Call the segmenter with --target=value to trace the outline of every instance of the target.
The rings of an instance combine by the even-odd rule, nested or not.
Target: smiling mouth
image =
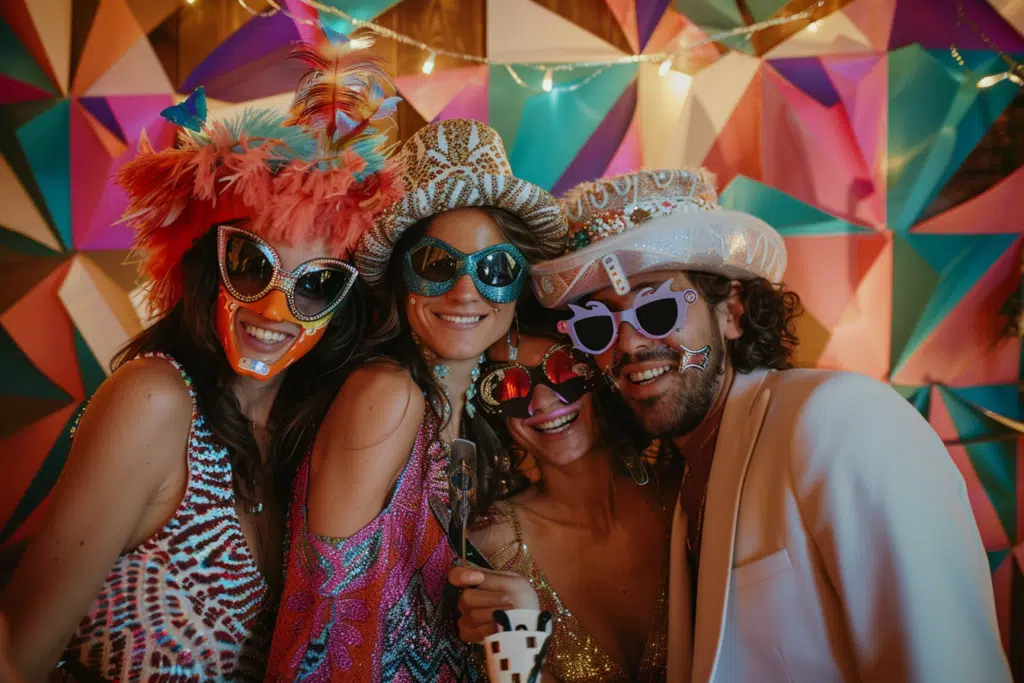
[[[437,313],[433,313],[436,317],[445,322],[457,325],[474,325],[480,322],[485,316],[481,315],[465,316],[467,315],[453,315]]]
[[[672,365],[659,366],[661,367],[651,368],[637,372],[626,374],[627,380],[634,385],[641,386],[647,385],[652,383],[658,378],[671,371]]]
[[[241,322],[241,326],[247,338],[248,342],[262,348],[268,349],[272,349],[292,340],[295,335],[265,328],[245,322]]]
[[[571,413],[566,414],[545,422],[539,423],[531,428],[545,434],[555,434],[567,430],[578,418],[580,414],[581,410],[577,410]]]

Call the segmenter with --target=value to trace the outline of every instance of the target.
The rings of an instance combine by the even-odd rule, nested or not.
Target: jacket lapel
[[[698,602],[693,647],[692,683],[708,683],[712,678],[718,661],[730,579],[740,498],[744,477],[768,407],[770,392],[764,384],[770,372],[762,370],[747,374],[737,374],[724,412],[708,484],[698,579]]]
[[[689,683],[691,670],[693,637],[692,629],[691,580],[686,553],[687,518],[677,497],[672,523],[669,562],[668,609],[668,637],[666,683]]]

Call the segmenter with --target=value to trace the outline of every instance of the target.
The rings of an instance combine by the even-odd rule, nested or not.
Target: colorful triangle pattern
[[[662,73],[658,63],[555,71],[553,93],[540,87],[547,67],[569,62],[626,56],[595,29],[602,21],[638,55],[680,50],[718,32],[802,10],[808,3],[779,0],[608,0],[593,3],[587,29],[572,22],[574,8],[554,0],[488,0],[481,37],[487,57],[517,62],[511,67],[468,63],[424,75],[417,60],[399,59],[397,90],[424,121],[466,117],[487,121],[501,133],[516,174],[558,194],[579,182],[642,168],[703,166],[717,174],[722,208],[752,213],[780,230],[789,251],[787,284],[803,296],[798,362],[886,379],[935,427],[965,481],[992,572],[999,621],[1007,648],[1022,648],[1010,603],[1024,599],[1024,468],[1017,468],[1022,438],[986,413],[1024,422],[1020,395],[1022,342],[1010,326],[1021,305],[1024,220],[1018,217],[1024,174],[1019,154],[1000,176],[958,194],[990,149],[1011,151],[998,140],[1020,116],[1020,88],[1008,81],[979,89],[979,78],[1005,70],[1005,63],[984,41],[956,24],[956,12],[928,0],[847,0],[832,4],[818,21],[759,39],[731,38],[691,50]],[[134,154],[143,129],[158,147],[173,144],[175,131],[158,113],[200,84],[207,88],[212,114],[221,116],[252,105],[286,107],[297,73],[283,62],[293,40],[315,36],[309,23],[292,23],[284,13],[244,21],[173,85],[147,35],[170,15],[167,3],[97,0],[86,11],[68,0],[14,1],[0,13],[0,399],[0,452],[19,453],[0,469],[0,549],[20,547],[37,527],[69,448],[71,423],[106,376],[111,356],[147,319],[133,274],[122,265],[133,234],[117,222],[127,201],[111,179]],[[323,5],[412,31],[430,44],[443,44],[423,15],[406,22],[418,4],[399,0],[327,0]],[[1023,19],[1014,0],[992,0],[971,10],[982,31],[1017,60],[1024,59]],[[340,41],[354,28],[333,12],[286,0],[289,13],[322,23]],[[949,43],[957,42],[964,65],[949,56]]]

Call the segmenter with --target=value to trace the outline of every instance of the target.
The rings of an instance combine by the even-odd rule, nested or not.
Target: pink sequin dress
[[[268,587],[246,542],[236,511],[229,451],[216,443],[201,414],[191,379],[174,359],[157,354],[149,355],[166,359],[180,371],[194,403],[187,449],[188,475],[186,491],[173,518],[158,532],[134,550],[119,557],[65,650],[66,673],[81,677],[126,682],[196,683],[217,680],[250,681],[261,680],[273,616]]]
[[[447,574],[456,556],[430,506],[432,496],[447,505],[447,450],[438,438],[438,419],[428,410],[388,506],[363,530],[344,540],[310,534],[305,517],[311,458],[307,456],[297,475],[290,516],[290,538],[285,584],[267,670],[267,681],[323,681],[439,683],[463,680],[467,661],[467,646],[458,638],[453,590],[447,583]]]

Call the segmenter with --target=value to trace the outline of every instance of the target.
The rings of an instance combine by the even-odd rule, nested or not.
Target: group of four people
[[[146,143],[120,174],[156,321],[126,347],[84,414],[47,514],[3,595],[13,667],[26,682],[54,675],[81,681],[484,681],[477,643],[496,630],[495,609],[538,607],[554,614],[554,633],[542,675],[549,681],[815,681],[1009,682],[985,556],[961,478],[941,443],[915,409],[883,384],[849,373],[791,369],[798,298],[780,284],[787,256],[779,233],[753,216],[719,209],[713,176],[700,170],[642,171],[580,185],[559,200],[513,174],[498,134],[480,121],[450,120],[427,125],[390,158],[386,126],[396,103],[378,59],[351,46],[322,53],[306,45],[298,53],[309,63],[290,113],[251,109],[232,121],[188,121],[176,148],[155,151]],[[468,527],[459,533],[449,469],[456,438],[477,445]]]

